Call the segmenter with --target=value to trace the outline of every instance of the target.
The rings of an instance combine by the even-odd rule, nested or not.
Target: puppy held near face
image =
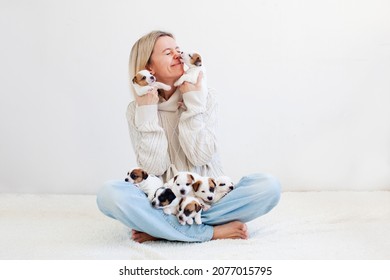
[[[203,75],[202,82],[202,90],[207,93],[207,83],[206,79],[205,70],[202,59],[201,55],[197,52],[182,52],[181,55],[181,60],[188,68],[184,74],[174,83],[174,86],[179,86],[183,84],[184,82],[188,82],[194,84],[196,84],[198,79],[199,74],[201,71]]]
[[[157,82],[155,76],[154,76],[147,70],[141,70],[133,77],[132,82],[134,88],[138,96],[142,96],[153,89],[155,87],[158,89],[162,89],[167,91],[171,89],[171,86],[165,84],[160,82]]]
[[[183,171],[179,172],[171,179],[164,183],[159,177],[149,174],[144,170],[140,168],[136,168],[127,173],[125,181],[131,183],[144,191],[151,203],[151,206],[157,209],[162,209],[165,214],[170,215],[176,215],[178,222],[182,225],[192,225],[195,220],[195,224],[202,224],[201,215],[202,211],[206,211],[233,189],[234,185],[231,179],[227,176],[220,176],[215,180],[210,177],[205,177],[195,173]]]

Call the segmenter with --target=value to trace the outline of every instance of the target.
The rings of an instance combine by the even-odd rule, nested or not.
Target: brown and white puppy
[[[201,202],[196,198],[191,196],[188,196],[181,199],[178,206],[178,211],[176,215],[177,218],[179,223],[183,225],[187,224],[192,225],[194,221],[194,219],[196,224],[200,224],[202,223],[201,218],[201,214],[203,206]]]
[[[128,172],[125,181],[128,182],[132,183],[139,188],[144,191],[150,201],[152,201],[152,200],[157,189],[163,186],[163,181],[159,178],[153,175],[149,175],[146,171],[140,168],[136,168],[131,171]]]
[[[226,176],[220,176],[216,178],[216,187],[215,196],[213,202],[214,203],[216,203],[218,201],[228,193],[234,189],[234,184],[230,177]]]
[[[177,198],[173,191],[169,188],[164,186],[157,189],[152,200],[152,206],[159,209],[163,209],[164,213],[176,215],[177,211],[177,206],[179,202],[179,198]]]
[[[193,195],[193,189],[192,185],[195,181],[199,179],[201,177],[197,174],[192,172],[187,172],[181,171],[176,174],[172,179],[167,182],[166,186],[170,187],[173,191],[177,197],[184,197],[188,195]]]
[[[203,65],[202,58],[200,54],[196,52],[182,52],[181,55],[181,60],[188,68],[184,74],[174,83],[174,86],[179,86],[185,82],[189,82],[193,84],[196,84],[198,79],[199,74],[202,70],[203,74],[202,87],[206,88],[205,87],[206,83],[205,78],[205,70]]]
[[[171,89],[171,86],[165,84],[160,82],[157,82],[155,76],[154,76],[147,70],[141,70],[133,77],[132,82],[133,85],[136,92],[138,96],[142,96],[146,94],[149,91],[153,90],[154,87],[157,87],[158,89],[169,90]]]
[[[214,179],[209,177],[202,177],[195,182],[194,182],[192,186],[193,188],[195,197],[202,200],[204,204],[204,209],[205,211],[209,209],[211,204],[214,200],[215,195],[216,183]]]

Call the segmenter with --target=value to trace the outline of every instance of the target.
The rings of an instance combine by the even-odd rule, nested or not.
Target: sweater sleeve
[[[200,166],[208,164],[212,159],[216,152],[217,146],[216,134],[217,118],[217,104],[214,91],[210,91],[206,93],[199,91],[194,91],[183,94],[183,101],[187,108],[187,110],[182,113],[179,124],[179,138],[181,146],[189,161],[196,166]]]
[[[137,161],[137,164],[148,172],[155,175],[161,175],[170,167],[170,161],[168,153],[168,145],[166,136],[164,131],[158,122],[157,105],[136,106],[135,102],[131,102],[127,109],[127,118],[130,136]]]

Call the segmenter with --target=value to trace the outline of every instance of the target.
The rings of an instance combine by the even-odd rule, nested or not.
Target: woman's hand
[[[154,87],[153,90],[147,92],[145,95],[141,96],[136,95],[135,100],[136,98],[136,104],[137,102],[138,106],[149,105],[153,105],[158,104],[159,99],[158,92],[156,87]]]
[[[184,82],[179,88],[180,92],[183,94],[187,93],[185,92],[196,91],[201,91],[202,87],[202,84],[203,72],[199,72],[199,73],[196,85],[188,82]]]

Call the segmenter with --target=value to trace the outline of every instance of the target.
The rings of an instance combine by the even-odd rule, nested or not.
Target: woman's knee
[[[245,180],[250,184],[254,186],[253,192],[264,197],[266,197],[270,200],[272,200],[275,204],[275,206],[280,199],[281,191],[281,186],[279,180],[275,177],[273,175],[260,173],[256,173],[251,175],[250,175],[243,178]]]
[[[116,209],[123,203],[128,204],[127,197],[128,196],[127,192],[129,192],[131,187],[130,185],[125,186],[123,182],[113,180],[105,182],[101,189],[99,191],[97,195],[97,199],[96,199],[98,207],[104,214],[108,215]]]

